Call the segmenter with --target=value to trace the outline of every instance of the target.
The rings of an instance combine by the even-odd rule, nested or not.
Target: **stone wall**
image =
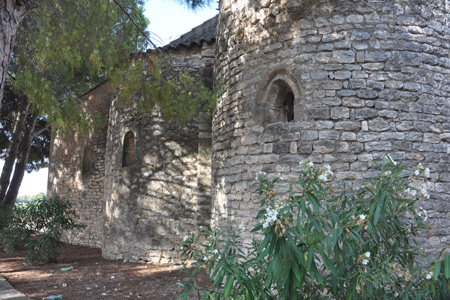
[[[107,157],[104,198],[105,202],[104,228],[105,232],[102,249],[103,256],[107,258],[160,263],[178,262],[182,240],[184,235],[197,231],[199,226],[209,225],[211,208],[210,187],[211,143],[211,119],[204,116],[197,122],[183,126],[166,123],[157,110],[150,114],[143,114],[133,108],[121,108],[114,99],[111,107],[106,149]],[[212,61],[208,62],[208,53],[213,53],[214,46],[205,43],[202,47],[183,48],[168,52],[167,58],[171,61],[176,72],[184,71],[200,79],[209,72],[203,70],[208,68],[212,70]],[[124,136],[131,131],[135,138],[134,164],[130,166],[123,166]]]
[[[83,221],[89,225],[86,232],[69,234],[70,242],[103,247],[104,257],[157,262],[176,262],[182,236],[211,221],[211,192],[213,199],[212,219],[216,224],[252,227],[260,202],[252,189],[256,172],[263,171],[272,176],[279,173],[286,179],[295,179],[300,169],[299,160],[310,160],[317,165],[330,164],[337,180],[354,178],[361,182],[377,173],[371,162],[389,154],[393,159],[414,165],[420,163],[431,169],[431,178],[427,184],[431,197],[423,206],[435,224],[430,235],[421,240],[431,253],[450,243],[450,177],[449,173],[450,135],[450,76],[450,29],[448,25],[447,0],[371,0],[365,1],[337,0],[223,0],[220,4],[219,24],[215,46],[205,41],[166,47],[166,54],[176,71],[186,71],[212,87],[214,77],[224,86],[212,122],[212,185],[210,181],[211,155],[211,121],[204,117],[197,123],[179,127],[164,122],[158,112],[142,114],[132,109],[120,108],[110,93],[101,86],[85,96],[105,114],[109,116],[108,129],[86,135],[74,134],[66,141],[57,133],[53,136],[49,182],[49,192],[72,200]],[[134,164],[122,167],[124,139],[128,132],[135,138]],[[91,150],[92,162],[88,172],[83,172],[83,156],[87,145]]]
[[[105,161],[105,152],[107,128],[105,127],[89,133],[72,132],[65,136],[59,131],[52,131],[49,174],[47,193],[49,197],[56,196],[71,202],[79,217],[78,222],[85,225],[87,229],[65,232],[63,240],[70,243],[98,247],[102,246],[103,232],[103,204]],[[87,105],[88,111],[108,118],[110,102],[113,96],[108,84],[102,84],[81,98]]]
[[[424,206],[435,225],[432,235],[423,240],[430,251],[449,244],[450,190],[449,160],[450,146],[450,103],[449,76],[450,72],[448,15],[442,1],[334,1],[330,0],[304,1],[239,1],[221,0],[216,49],[216,78],[220,79],[225,88],[219,99],[213,122],[213,177],[214,221],[220,224],[253,226],[253,218],[259,209],[259,201],[252,189],[256,172],[263,171],[272,175],[280,173],[287,179],[295,178],[300,169],[298,162],[305,159],[318,164],[330,164],[338,180],[354,178],[361,180],[375,175],[370,160],[378,160],[387,153],[396,160],[412,164],[421,163],[431,169],[431,178],[427,185],[432,197]],[[293,121],[282,120],[290,109],[293,113]],[[287,104],[289,97],[293,98],[293,108]]]
[[[199,226],[209,225],[211,214],[211,117],[203,116],[191,124],[180,126],[165,122],[157,110],[146,115],[133,108],[124,108],[118,105],[116,95],[108,84],[102,84],[81,98],[87,103],[88,111],[105,117],[108,124],[100,130],[86,134],[75,132],[63,137],[59,131],[53,132],[50,163],[48,195],[59,195],[63,199],[71,201],[79,216],[79,222],[87,226],[85,230],[65,232],[64,240],[70,243],[101,247],[105,258],[166,263],[179,261],[179,247],[185,234],[197,231]],[[166,57],[172,64],[175,72],[187,72],[211,87],[213,80],[214,44],[206,42],[166,49]],[[132,137],[128,146],[124,147],[125,136]],[[140,57],[144,60],[153,56],[151,52]]]

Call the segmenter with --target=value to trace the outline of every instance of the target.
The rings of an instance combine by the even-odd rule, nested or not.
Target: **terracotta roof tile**
[[[212,18],[206,21],[200,25],[194,28],[190,31],[182,35],[178,38],[162,48],[162,49],[166,50],[171,49],[177,49],[181,47],[189,48],[198,45],[200,45],[205,42],[207,43],[211,43],[215,41],[218,16],[218,14]]]

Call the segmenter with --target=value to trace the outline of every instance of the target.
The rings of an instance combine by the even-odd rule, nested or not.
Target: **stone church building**
[[[260,203],[252,188],[256,172],[279,173],[286,179],[294,179],[300,170],[299,161],[306,159],[318,165],[329,164],[338,180],[353,178],[363,180],[377,173],[370,163],[388,154],[396,160],[415,165],[420,162],[431,169],[431,178],[426,185],[432,197],[423,205],[433,223],[432,233],[421,241],[430,252],[450,244],[450,51],[449,2],[443,0],[221,0],[219,14],[163,48],[175,69],[188,72],[209,86],[218,79],[223,87],[212,116],[203,116],[195,123],[183,127],[166,123],[158,113],[140,114],[132,109],[121,109],[107,81],[82,97],[90,111],[96,111],[107,117],[108,123],[103,129],[87,134],[76,133],[63,139],[58,132],[53,132],[50,160],[48,193],[71,201],[87,228],[83,231],[67,232],[65,239],[72,243],[101,247],[106,258],[175,263],[179,255],[179,247],[184,235],[198,230],[198,226],[212,224],[252,227]]]

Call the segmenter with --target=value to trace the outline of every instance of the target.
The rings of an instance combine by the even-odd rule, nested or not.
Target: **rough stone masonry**
[[[87,231],[68,233],[67,238],[70,242],[102,247],[105,257],[159,262],[176,262],[182,236],[205,224],[252,226],[260,205],[252,187],[256,171],[264,171],[271,175],[280,174],[287,179],[294,179],[300,170],[299,160],[310,160],[317,165],[330,164],[337,180],[355,178],[361,181],[376,174],[370,160],[380,160],[386,153],[396,160],[415,165],[420,162],[431,169],[431,178],[426,185],[432,197],[423,205],[434,224],[432,233],[421,240],[428,251],[433,253],[450,244],[450,175],[449,171],[450,137],[450,56],[449,4],[444,0],[369,0],[365,1],[347,0],[272,0],[221,0],[219,15],[196,28],[165,48],[174,65],[181,70],[186,70],[205,82],[220,81],[223,88],[210,124],[207,118],[180,131],[163,121],[157,114],[142,115],[132,110],[125,111],[118,109],[112,92],[102,85],[84,96],[89,105],[103,107],[110,119],[103,131],[86,136],[74,133],[75,138],[63,139],[54,132],[49,180],[49,192],[73,201],[83,221],[89,223]],[[124,138],[133,134],[135,150],[134,166],[122,166],[129,141]],[[87,146],[91,148],[92,170],[83,173],[83,160]]]

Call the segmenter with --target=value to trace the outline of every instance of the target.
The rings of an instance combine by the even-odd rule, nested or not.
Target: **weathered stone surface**
[[[378,142],[369,142],[365,144],[365,150],[369,152],[374,151],[390,151],[392,146],[392,143],[388,141],[382,141]]]
[[[342,102],[343,106],[355,108],[358,107],[364,107],[365,105],[365,101],[362,99],[354,97],[346,97],[342,99]]]
[[[313,149],[315,152],[322,153],[330,153],[335,151],[336,147],[336,142],[332,141],[315,141],[313,144]]]
[[[354,63],[355,61],[355,52],[354,52],[350,50],[336,50],[338,51],[334,51],[332,56],[334,61],[338,63]]]
[[[369,126],[369,130],[376,131],[384,131],[389,130],[390,126],[389,128],[390,122],[387,120],[382,119],[380,118],[376,118],[378,119],[371,120],[368,122]]]
[[[368,40],[370,38],[371,34],[368,32],[367,31],[355,30],[356,31],[352,31],[351,40],[361,41],[364,40]]]
[[[49,195],[57,195],[72,202],[79,215],[79,222],[87,225],[87,230],[67,232],[64,237],[65,241],[102,248],[103,255],[107,258],[170,263],[178,260],[179,252],[178,247],[183,235],[196,230],[199,225],[208,225],[210,221],[211,205],[211,122],[209,117],[202,116],[196,122],[182,126],[165,123],[157,110],[147,115],[130,108],[123,108],[117,104],[116,92],[107,84],[103,84],[83,96],[89,111],[93,111],[109,118],[108,125],[92,134],[85,135],[77,133],[66,139],[59,138],[59,132],[53,132],[51,156]],[[214,46],[205,44],[204,49],[192,49],[169,54],[175,66],[184,66],[185,70],[200,78],[208,73],[212,82],[212,73],[201,71],[203,67],[211,68],[212,61],[202,57],[198,51],[208,56]],[[227,183],[233,184],[235,190],[247,189],[242,184],[242,174],[236,173],[227,178]],[[231,156],[230,162],[236,165],[243,165],[245,156]],[[254,135],[248,134],[241,138],[249,144]],[[241,147],[235,152],[248,153],[248,148]],[[86,148],[90,148],[90,161],[86,161]],[[127,139],[130,133],[133,139]]]
[[[330,163],[337,179],[357,177],[362,180],[377,175],[378,171],[369,162],[379,160],[389,152],[395,159],[415,164],[420,162],[430,168],[432,175],[430,179],[431,199],[422,204],[434,211],[429,218],[438,224],[447,224],[450,198],[448,172],[450,145],[449,105],[450,93],[448,82],[450,63],[448,56],[448,14],[443,1],[423,1],[416,7],[407,1],[397,0],[361,2],[357,4],[353,1],[316,1],[305,16],[289,7],[296,1],[254,3],[249,0],[222,0],[215,46],[204,42],[170,50],[169,54],[178,70],[187,70],[205,77],[214,69],[214,77],[224,84],[212,118],[212,206],[209,211],[212,222],[222,226],[242,224],[250,227],[259,207],[251,203],[258,200],[251,188],[256,172],[267,172],[271,176],[281,173],[282,177],[294,179],[300,169],[298,161],[306,159],[318,164]],[[105,200],[105,206],[96,205],[97,210],[117,202],[120,195],[138,195],[140,181],[145,182],[146,189],[160,190],[167,202],[156,200],[155,193],[136,198],[137,207],[133,207],[132,197],[125,197],[128,202],[114,211],[120,216],[125,211],[137,216],[141,207],[145,210],[145,218],[136,225],[129,220],[119,220],[105,229],[108,241],[115,242],[103,246],[112,257],[126,257],[129,245],[142,249],[130,235],[143,230],[152,238],[142,237],[141,245],[160,245],[165,258],[170,256],[170,243],[159,236],[165,228],[151,222],[157,209],[168,221],[166,228],[179,228],[181,220],[192,220],[201,215],[208,215],[207,188],[203,189],[198,178],[207,173],[197,157],[182,159],[186,167],[167,168],[172,162],[166,157],[160,165],[153,148],[147,151],[148,158],[141,170],[120,177],[120,184],[104,186],[105,190],[124,189]],[[184,183],[181,188],[168,187],[165,178],[149,182],[150,178],[160,178],[157,171],[149,168],[154,164],[166,167],[167,174]],[[137,141],[148,135],[158,140],[165,137],[165,125],[148,129]],[[172,151],[183,153],[187,140],[177,144],[164,144]],[[188,196],[196,193],[195,175],[201,196],[193,203]],[[294,96],[293,119],[288,119],[289,101]],[[436,250],[442,238],[432,239],[428,246]],[[147,252],[148,261],[159,261],[154,253]],[[122,136],[110,148],[120,148]],[[188,199],[175,208],[176,199]],[[198,138],[207,139],[207,133],[199,133]],[[62,185],[60,189],[69,194],[69,188]],[[448,234],[438,225],[439,234]],[[119,118],[118,123],[133,125],[124,121]],[[140,171],[139,180],[133,179]],[[93,240],[102,240],[98,235]]]
[[[335,140],[339,139],[340,135],[340,132],[335,130],[324,130],[319,132],[319,139],[322,140]]]
[[[359,90],[358,92],[357,90],[357,95],[359,98],[366,99],[374,99],[378,97],[378,92],[373,90]]]
[[[332,119],[348,119],[350,115],[350,109],[346,107],[332,107],[330,113]]]
[[[339,130],[352,131],[358,131],[361,127],[361,126],[360,122],[354,121],[340,121],[342,122],[337,122],[335,125],[335,129]]]
[[[363,108],[361,109],[355,109],[354,112],[354,117],[357,119],[371,119],[377,116],[378,115],[378,111],[377,109],[367,108]]]
[[[327,9],[310,10],[308,17],[295,22],[291,30],[293,35],[292,44],[285,40],[286,46],[299,49],[298,55],[276,63],[267,58],[238,49],[239,54],[246,55],[245,64],[233,65],[233,69],[222,74],[226,80],[232,80],[235,74],[264,74],[278,78],[275,71],[280,62],[303,89],[302,104],[307,115],[303,120],[309,127],[300,128],[296,155],[292,153],[280,154],[280,161],[299,155],[297,160],[308,159],[317,163],[330,162],[338,179],[354,177],[369,178],[377,174],[370,164],[371,159],[379,160],[388,152],[402,160],[419,159],[435,170],[437,161],[448,159],[439,154],[447,154],[450,126],[441,125],[449,123],[440,110],[447,106],[450,89],[442,88],[449,64],[446,58],[447,48],[445,38],[433,28],[439,27],[440,33],[448,26],[435,17],[444,15],[443,6],[437,4],[433,10],[433,26],[424,23],[422,18],[401,1],[376,2],[356,8],[353,1],[324,2]],[[248,41],[255,45],[277,43],[270,39],[278,34],[276,30],[264,36],[262,30],[246,21],[244,8],[238,12],[226,9],[224,24],[239,24],[252,33]],[[257,92],[248,84],[248,94],[238,96],[236,101],[251,102]],[[278,8],[278,15],[288,22],[292,14],[280,4]],[[230,60],[223,52],[217,69],[227,68]],[[230,92],[219,99],[225,103],[232,103]],[[275,137],[283,135],[282,131],[271,135],[274,144],[281,141]],[[353,155],[354,161],[342,162],[344,155]],[[431,100],[430,95],[442,98],[440,104],[433,105],[437,100]],[[292,174],[285,167],[278,170],[286,170],[285,178]],[[217,113],[217,124],[223,120],[222,115]],[[438,74],[439,80],[434,79],[433,73]],[[396,7],[391,10],[385,10],[385,7]],[[229,29],[224,25],[223,33]],[[442,195],[448,199],[449,193]],[[214,135],[220,137],[222,132]],[[218,186],[217,191],[224,190]]]

